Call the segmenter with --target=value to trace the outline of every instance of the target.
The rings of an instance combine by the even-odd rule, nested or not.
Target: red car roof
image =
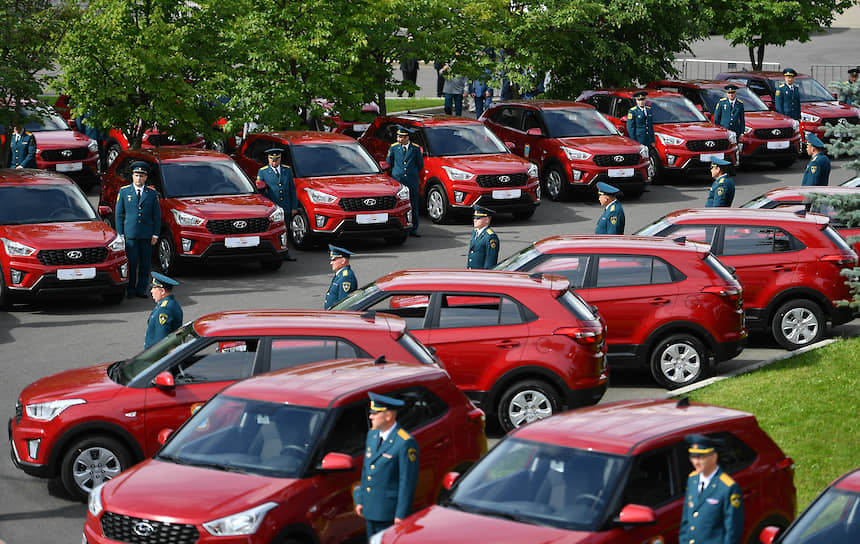
[[[276,131],[274,132],[267,132],[254,134],[248,137],[263,136],[283,140],[295,145],[342,142],[357,142],[354,138],[343,134],[337,133],[317,131]]]
[[[514,431],[513,435],[521,439],[547,442],[568,447],[587,448],[614,454],[631,455],[647,447],[645,443],[669,434],[691,432],[695,429],[717,422],[728,420],[755,419],[752,414],[722,407],[693,403],[685,407],[677,407],[677,400],[642,400],[638,401],[623,401],[569,411],[532,423]]]
[[[773,200],[801,198],[811,194],[839,195],[837,194],[847,195],[860,196],[860,188],[853,187],[831,186],[787,186],[770,190],[763,195]]]
[[[248,334],[260,334],[273,335],[303,329],[350,329],[368,332],[372,331],[381,332],[390,331],[401,334],[406,328],[405,321],[399,317],[381,313],[314,310],[243,310],[212,313],[201,317],[194,321],[194,329],[200,335],[209,337],[228,336]]]
[[[544,99],[537,99],[535,100],[510,100],[494,104],[493,108],[501,107],[511,105],[522,107],[532,107],[538,109],[568,109],[572,108],[585,109],[596,109],[592,105],[580,102],[566,100]]]
[[[564,252],[572,248],[588,250],[600,249],[610,253],[647,253],[661,251],[687,251],[703,253],[709,251],[709,245],[691,241],[677,242],[673,239],[647,236],[627,235],[558,235],[545,238],[534,243],[535,248],[543,253]]]
[[[718,223],[728,221],[736,222],[741,221],[750,225],[788,223],[816,223],[821,226],[830,222],[829,218],[823,215],[812,213],[808,213],[804,215],[791,214],[784,211],[747,208],[718,208],[691,208],[678,210],[665,216],[665,220],[690,219],[697,223],[717,222]]]
[[[403,114],[390,116],[381,116],[380,119],[389,120],[401,120],[408,121],[423,126],[438,126],[461,125],[482,125],[482,123],[476,119],[471,119],[467,118],[442,114],[425,114],[407,113]]]
[[[653,85],[681,86],[691,88],[714,88],[723,89],[727,84],[725,80],[709,79],[692,79],[688,80],[670,79],[665,79],[651,82],[645,87],[649,88]],[[745,83],[739,82],[732,82],[739,87],[746,87]]]
[[[648,93],[648,99],[659,97],[680,97],[684,96],[676,92],[651,89],[629,88],[616,88],[612,89],[595,89],[582,92],[583,96],[592,96],[596,94],[608,94],[616,96],[620,96],[629,98],[633,98],[634,93],[644,90]]]
[[[718,74],[718,76],[724,76],[728,77],[735,76],[747,76],[762,77],[767,79],[784,80],[784,74],[780,71],[744,71],[742,72],[729,72]],[[811,76],[804,74],[798,73],[795,78],[810,78]]]
[[[187,161],[196,161],[233,160],[228,155],[212,150],[184,147],[158,147],[154,148],[134,149],[128,151],[137,156],[143,155],[147,155],[158,161],[164,162]]]
[[[840,477],[833,485],[835,488],[851,491],[856,493],[860,493],[860,468],[857,468]]]
[[[533,289],[542,287],[554,290],[567,290],[569,286],[569,280],[561,276],[547,274],[540,277],[521,272],[513,272],[489,270],[435,269],[414,269],[393,272],[379,278],[375,283],[382,290],[395,290],[405,288],[421,288],[436,289],[441,288],[449,290],[504,292],[506,288],[520,288]]]
[[[74,182],[64,175],[52,171],[32,169],[0,169],[0,184],[7,185],[44,185],[67,184],[73,184]]]

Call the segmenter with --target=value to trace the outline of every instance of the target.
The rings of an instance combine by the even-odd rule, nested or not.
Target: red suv
[[[745,123],[745,129],[738,143],[740,160],[745,162],[764,161],[773,161],[778,168],[788,168],[794,163],[801,152],[800,145],[800,121],[770,110],[767,105],[743,83],[738,82],[737,98],[743,102]],[[726,97],[725,86],[727,82],[718,80],[661,80],[649,83],[646,87],[680,93],[687,98],[712,121],[715,108],[720,99]]]
[[[352,138],[345,135],[311,131],[249,134],[235,155],[236,161],[251,178],[255,179],[260,168],[268,163],[265,151],[276,146],[285,150],[282,163],[292,168],[299,203],[298,212],[290,221],[289,228],[293,243],[300,248],[306,248],[323,239],[381,236],[389,243],[398,244],[405,242],[412,225],[412,213],[408,189],[382,172],[378,165],[361,145]]]
[[[831,92],[826,89],[822,84],[810,76],[798,73],[794,82],[800,91],[801,113],[801,134],[804,141],[806,132],[812,132],[825,142],[830,138],[825,136],[826,126],[844,123],[858,125],[860,110],[856,107],[839,103]],[[731,72],[718,74],[715,79],[743,83],[772,109],[774,108],[773,97],[776,88],[785,81],[782,72],[753,71],[749,72]]]
[[[161,342],[130,359],[66,371],[39,380],[26,387],[19,396],[14,417],[9,423],[13,462],[23,471],[34,476],[48,478],[60,476],[68,492],[82,500],[94,487],[158,450],[158,433],[163,427],[178,428],[198,407],[230,383],[260,373],[328,359],[379,356],[437,366],[439,361],[407,331],[404,321],[393,316],[321,311],[262,310],[225,312],[206,315],[180,328]]]
[[[440,492],[443,476],[450,470],[465,470],[487,451],[483,414],[455,387],[443,369],[411,363],[388,362],[379,360],[357,359],[315,363],[299,369],[287,369],[239,382],[220,392],[175,433],[155,456],[92,491],[82,541],[89,544],[117,542],[171,542],[179,544],[238,542],[268,544],[273,542],[333,544],[364,539],[365,521],[355,514],[351,490],[360,478],[368,421],[368,392],[384,393],[407,402],[398,412],[398,423],[416,439],[420,448],[418,485],[412,505],[417,509],[433,503]]]
[[[547,100],[530,100],[520,102],[510,101],[494,104],[482,115],[482,121],[516,154],[536,162],[540,170],[546,196],[552,200],[561,200],[577,189],[596,194],[596,182],[609,182],[624,190],[625,196],[634,197],[641,195],[648,180],[648,148],[620,134],[616,128],[591,106],[578,102]]]
[[[504,431],[558,412],[564,406],[573,407],[597,403],[605,392],[608,380],[604,346],[604,323],[598,314],[570,289],[570,282],[561,276],[480,270],[428,269],[402,271],[389,274],[353,293],[333,308],[341,310],[377,310],[402,316],[419,340],[434,349],[454,381],[472,400],[489,414],[495,415]]]
[[[753,414],[710,405],[690,404],[684,399],[678,402],[663,400],[626,401],[572,411],[514,430],[464,475],[448,474],[444,480],[451,493],[434,506],[414,514],[369,541],[373,544],[448,542],[627,544],[677,542],[688,476],[692,471],[685,435],[698,432],[719,441],[718,453],[721,466],[743,489],[744,526],[742,542],[751,543],[765,525],[787,526],[795,516],[796,502],[793,462],[759,426]]]
[[[655,147],[658,153],[650,155],[651,179],[660,178],[664,170],[668,172],[686,172],[707,173],[712,158],[721,158],[736,164],[738,148],[735,133],[710,123],[694,105],[681,94],[656,90],[649,91],[647,100],[654,117]],[[584,91],[576,100],[593,105],[619,129],[622,134],[626,134],[626,120],[629,109],[636,105],[632,95],[641,89],[604,89]]]
[[[529,219],[540,202],[540,186],[537,166],[511,153],[499,139],[477,120],[443,115],[408,114],[397,116],[377,117],[359,140],[378,162],[383,163],[392,144],[396,142],[397,126],[403,126],[412,131],[411,141],[422,147],[424,154],[424,169],[420,176],[419,191],[429,217],[435,223],[445,222],[457,212],[470,211],[475,203],[501,213],[512,213],[516,219]]]
[[[157,248],[157,262],[166,274],[176,274],[185,262],[258,259],[264,268],[278,270],[289,247],[283,209],[256,192],[253,184],[230,157],[219,152],[186,148],[154,148],[123,151],[103,175],[99,211],[111,222],[118,193],[121,187],[130,183],[132,164],[139,161],[147,162],[150,173],[146,183],[159,191],[162,225]]]
[[[857,265],[858,256],[841,235],[831,226],[828,217],[816,214],[793,214],[771,210],[727,208],[682,209],[667,215],[642,229],[636,234],[673,237],[684,236],[688,239],[710,243],[712,252],[725,264],[734,268],[743,287],[746,322],[749,329],[770,330],[776,341],[787,349],[795,349],[818,341],[824,336],[827,319],[835,326],[853,319],[851,308],[835,306],[835,301],[851,299],[850,290],[841,272]]]
[[[1,169],[0,174],[0,298],[0,308],[8,308],[13,300],[46,296],[94,293],[101,294],[107,302],[118,303],[123,299],[128,277],[128,266],[124,240],[108,225],[101,221],[84,194],[69,178],[57,173],[32,169]]]
[[[743,292],[740,284],[730,271],[701,243],[633,236],[567,235],[545,238],[525,248],[499,264],[495,269],[558,274],[568,278],[572,286],[585,301],[596,306],[607,325],[607,358],[612,369],[646,367],[660,384],[670,389],[684,386],[704,378],[715,363],[733,358],[741,352],[746,341],[743,312]]]

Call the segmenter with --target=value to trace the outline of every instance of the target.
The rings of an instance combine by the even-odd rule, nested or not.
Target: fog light
[[[287,246],[287,233],[285,232],[279,236],[280,240],[280,244],[282,248],[286,248]]]
[[[573,169],[575,170],[572,170],[573,180],[577,181],[581,180],[582,176],[582,171],[577,170]]]
[[[193,242],[191,239],[181,238],[181,240],[182,252],[185,253],[190,252],[192,248]]]
[[[327,221],[327,217],[323,215],[315,214],[315,218],[316,228],[320,228],[324,227]]]
[[[744,144],[743,143],[739,143],[737,144],[738,148],[738,154],[742,153],[744,146]]]
[[[459,191],[454,191],[455,201],[457,203],[461,203],[465,200],[466,194],[465,192]]]
[[[26,440],[27,444],[28,454],[31,459],[37,459],[40,445],[41,439],[30,439]]]
[[[536,201],[540,201],[541,197],[541,190],[540,186],[538,186],[535,191],[536,197]]]
[[[407,224],[411,225],[413,222],[412,214],[413,212],[411,210],[406,212],[406,218]]]
[[[674,155],[668,154],[666,156],[668,164],[671,166],[674,166],[676,162],[678,157]]]
[[[19,270],[14,269],[10,269],[10,275],[12,284],[20,284],[24,276],[24,272]]]
[[[127,279],[128,275],[128,263],[123,263],[125,264],[120,265],[119,270],[120,275],[122,279]]]

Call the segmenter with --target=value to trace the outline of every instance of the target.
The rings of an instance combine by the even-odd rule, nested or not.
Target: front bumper
[[[49,465],[24,461],[18,450],[18,445],[16,445],[16,438],[13,434],[13,418],[10,418],[7,427],[10,446],[10,456],[11,460],[16,467],[32,477],[49,478],[53,476],[50,471]],[[25,441],[19,438],[18,443],[20,444]]]

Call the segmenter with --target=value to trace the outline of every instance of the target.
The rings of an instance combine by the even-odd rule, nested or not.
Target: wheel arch
[[[711,359],[716,351],[716,342],[712,335],[703,327],[697,323],[689,321],[673,321],[660,326],[651,333],[646,341],[643,352],[645,365],[648,365],[655,346],[664,339],[674,334],[689,334],[697,338],[706,347],[708,358],[708,365],[711,365]]]
[[[133,458],[134,465],[144,458],[143,448],[131,433],[117,424],[106,421],[89,421],[75,426],[67,430],[52,448],[48,463],[49,473],[54,476],[59,475],[60,471],[60,463],[70,444],[88,436],[104,435],[115,439],[127,447]]]
[[[569,388],[562,377],[555,372],[545,367],[531,364],[527,364],[523,366],[519,366],[508,371],[498,378],[491,388],[484,408],[487,408],[490,413],[496,414],[496,406],[503,393],[512,385],[517,382],[527,379],[538,379],[548,383],[555,391],[559,395],[560,401],[559,405],[562,407],[567,405],[567,396],[565,393]]]
[[[276,535],[272,540],[273,544],[292,542],[299,542],[303,544],[319,544],[320,542],[318,535],[311,527],[304,523],[292,523],[280,529]]]
[[[762,321],[765,325],[765,328],[770,328],[775,311],[786,302],[793,299],[803,299],[808,300],[816,304],[821,310],[827,320],[832,319],[832,313],[833,307],[828,298],[818,291],[808,287],[792,287],[781,292],[772,298],[765,310]]]

